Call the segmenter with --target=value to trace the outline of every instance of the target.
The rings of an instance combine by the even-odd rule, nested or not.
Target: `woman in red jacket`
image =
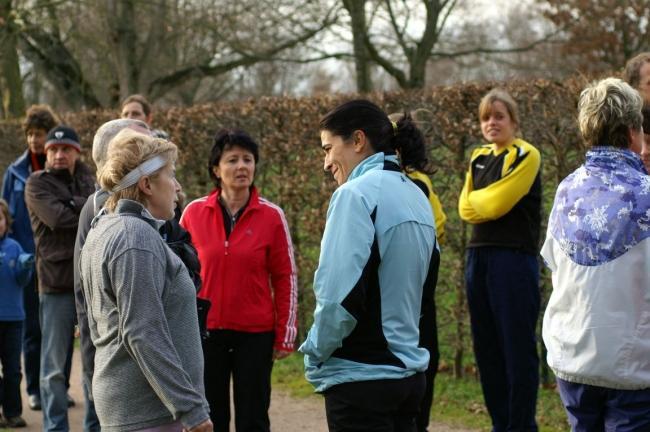
[[[293,351],[297,328],[297,280],[292,244],[287,223],[281,208],[259,196],[253,183],[258,156],[258,145],[247,133],[237,130],[222,130],[215,137],[209,160],[209,174],[217,188],[209,194],[187,205],[180,223],[191,235],[199,255],[203,284],[198,296],[212,301],[207,320],[208,335],[204,342],[205,371],[204,376],[206,396],[209,403],[215,431],[228,431],[230,418],[230,380],[232,375],[234,393],[235,423],[237,432],[248,431],[269,431],[270,378],[273,360],[286,357]]]

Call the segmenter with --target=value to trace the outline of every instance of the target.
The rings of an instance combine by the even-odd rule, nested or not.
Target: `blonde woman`
[[[459,213],[462,219],[474,226],[467,252],[466,285],[475,355],[486,405],[492,420],[494,432],[509,431],[536,431],[535,410],[539,377],[535,330],[540,307],[539,274],[537,259],[541,217],[540,153],[536,148],[516,135],[520,122],[516,103],[508,93],[500,89],[494,89],[484,96],[479,107],[479,119],[483,136],[488,143],[474,150],[459,203]]]
[[[183,430],[202,432],[213,431],[203,390],[203,359],[197,319],[194,284],[184,264],[166,245],[158,232],[160,225],[174,216],[175,203],[180,187],[173,172],[178,150],[174,144],[126,129],[118,134],[110,144],[107,159],[98,176],[99,185],[112,193],[94,222],[81,254],[81,275],[92,341],[96,348],[95,365],[92,387],[96,409],[102,428],[116,431],[179,432]]]
[[[650,431],[650,269],[650,232],[649,228],[650,202],[650,178],[646,173],[640,156],[647,154],[641,110],[642,100],[637,91],[619,79],[608,78],[588,85],[581,93],[578,105],[578,123],[581,135],[588,149],[584,163],[559,184],[549,220],[547,235],[541,253],[552,273],[553,290],[544,315],[543,336],[548,352],[547,361],[556,376],[559,391],[573,431]]]

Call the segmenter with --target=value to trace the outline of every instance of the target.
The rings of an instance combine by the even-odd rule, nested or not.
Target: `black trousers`
[[[416,422],[416,417],[419,411],[426,384],[424,373],[417,373],[410,377],[402,379],[391,379],[353,382],[336,385],[324,391],[328,427],[330,432],[413,432],[417,431]]]
[[[436,377],[440,358],[437,329],[435,302],[431,311],[422,316],[420,324],[420,346],[426,348],[430,354],[430,359],[428,367],[425,372],[426,386],[419,413],[416,418],[417,428],[418,432],[426,432],[430,421],[430,413],[433,401],[435,378]]]
[[[539,361],[537,351],[536,327],[540,309],[539,266],[536,256],[509,248],[489,247],[477,247],[467,249],[466,282],[467,286],[467,301],[470,317],[474,349],[485,403],[492,420],[493,432],[538,432],[535,417],[539,378]]]
[[[430,268],[424,288],[422,306],[419,327],[420,333],[419,346],[428,349],[430,356],[429,366],[425,372],[426,382],[426,387],[420,408],[420,411],[416,418],[417,432],[426,432],[429,424],[431,407],[433,402],[435,378],[437,373],[440,358],[437,325],[437,317],[435,297],[435,292],[437,283],[440,258],[438,250],[434,250],[431,260]]]
[[[205,392],[211,411],[210,416],[213,423],[215,432],[228,432],[231,415],[230,410],[230,384],[232,376],[235,417],[235,427],[237,432],[270,432],[268,410],[270,405],[272,360],[274,332],[250,333],[228,330],[210,330],[207,337],[203,342],[204,361],[205,367],[204,376]]]

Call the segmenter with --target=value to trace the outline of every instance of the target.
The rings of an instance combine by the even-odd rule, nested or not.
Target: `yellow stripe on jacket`
[[[472,155],[464,186],[459,199],[458,210],[461,218],[468,223],[475,224],[497,219],[505,215],[529,192],[538,173],[540,168],[541,159],[539,151],[529,143],[521,139],[516,139],[504,148],[498,150],[495,144],[488,144],[475,149]],[[475,190],[472,171],[477,158],[484,156],[498,158],[503,152],[507,152],[503,159],[503,163],[498,179],[485,187]]]
[[[429,200],[433,213],[435,222],[437,239],[439,243],[444,244],[445,234],[445,225],[447,217],[443,210],[439,197],[435,193],[430,178],[425,174],[419,171],[413,171],[411,172],[406,172],[407,176],[416,182],[422,182],[425,186],[427,190],[425,194]]]

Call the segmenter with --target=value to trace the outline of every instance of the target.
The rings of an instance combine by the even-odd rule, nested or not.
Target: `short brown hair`
[[[490,91],[482,98],[478,108],[479,120],[480,120],[489,115],[492,109],[492,104],[497,101],[498,101],[504,104],[509,114],[512,121],[515,125],[518,131],[520,123],[517,103],[506,90],[499,88],[495,88]]]
[[[646,63],[650,63],[650,52],[645,52],[640,54],[639,54],[628,61],[625,67],[624,73],[624,77],[627,83],[633,87],[638,89],[640,82],[640,70],[642,66]]]
[[[22,125],[24,133],[26,134],[33,129],[42,129],[47,133],[60,122],[52,110],[48,105],[33,105],[28,108]]]
[[[6,225],[7,231],[8,232],[11,226],[13,221],[12,217],[10,213],[8,204],[5,200],[0,198],[0,210],[4,216],[6,221]]]
[[[139,103],[142,107],[145,116],[149,116],[152,111],[152,107],[150,103],[143,95],[139,94],[134,94],[129,96],[122,102],[121,107],[122,109],[126,105],[130,103],[135,102]]]

